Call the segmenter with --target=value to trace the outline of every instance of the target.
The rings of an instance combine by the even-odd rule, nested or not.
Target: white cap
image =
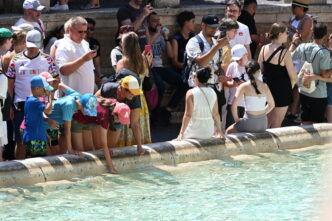
[[[29,48],[41,48],[42,36],[40,32],[40,31],[33,29],[35,30],[32,30],[27,33],[26,40],[26,47]]]
[[[33,9],[37,11],[41,11],[46,7],[40,4],[39,0],[25,0],[23,4],[23,8],[26,9]]]
[[[28,32],[34,29],[34,28],[31,24],[25,23],[23,23],[17,26],[13,26],[10,28],[14,31],[21,31]]]
[[[248,53],[246,48],[242,44],[238,44],[234,46],[233,46],[231,50],[232,60],[235,61],[239,60],[247,53]]]

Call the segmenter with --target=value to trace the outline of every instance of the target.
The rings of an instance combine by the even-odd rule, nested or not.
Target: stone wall
[[[103,72],[109,72],[111,69],[109,54],[114,45],[114,38],[117,28],[116,14],[117,10],[116,8],[108,8],[89,11],[83,11],[73,11],[57,13],[46,13],[42,15],[42,19],[45,23],[46,29],[50,30],[56,26],[64,23],[68,19],[73,16],[78,16],[91,17],[97,21],[96,32],[96,38],[101,42],[102,48],[102,60],[101,58]],[[198,7],[193,6],[189,7],[156,9],[156,12],[161,15],[161,24],[168,26],[172,32],[176,29],[176,15],[183,10],[193,10],[196,16],[197,32],[199,29],[199,24],[203,15],[205,14],[212,13],[216,14],[221,17],[224,17],[225,6],[221,5],[201,5]],[[268,31],[271,24],[275,22],[283,22],[288,20],[291,16],[290,5],[277,6],[260,5],[255,16],[259,32],[262,33]],[[310,7],[310,13],[315,16],[318,16],[317,20],[321,22],[326,22],[328,25],[329,31],[332,31],[332,18],[330,15],[330,11],[332,11],[332,5],[327,5],[317,6],[319,5]],[[20,15],[7,15],[0,15],[0,27],[9,27],[15,23],[19,19]]]

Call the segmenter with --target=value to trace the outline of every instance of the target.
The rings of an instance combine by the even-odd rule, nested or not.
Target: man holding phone
[[[172,52],[172,48],[169,37],[169,30],[161,25],[159,16],[156,12],[152,12],[147,18],[148,26],[148,34],[151,44],[151,48],[147,44],[146,48],[146,52],[152,49],[153,55],[153,66],[151,70],[158,90],[158,104],[155,112],[158,112],[160,109],[160,117],[166,121],[161,123],[169,124],[170,112],[175,110],[181,100],[185,94],[185,86],[182,81],[180,74],[171,69],[164,66],[162,56],[165,51],[168,58],[172,58],[173,54]],[[164,81],[171,85],[175,87],[175,92],[167,106],[165,108],[159,109],[163,96],[165,90]],[[152,117],[159,118],[154,112]]]
[[[208,81],[208,85],[214,89],[217,94],[218,102],[219,113],[221,116],[222,110],[222,105],[225,104],[225,99],[224,92],[221,87],[221,83],[227,82],[227,78],[223,75],[219,75],[222,62],[222,48],[228,44],[228,41],[226,37],[222,38],[219,36],[215,40],[215,35],[219,26],[219,20],[217,16],[212,14],[208,14],[203,16],[201,24],[201,32],[197,35],[190,39],[186,47],[186,51],[189,61],[194,64],[192,69],[191,74],[199,68],[206,66],[210,66],[212,70],[212,76]],[[202,44],[203,48],[199,45]]]
[[[144,50],[144,46],[147,44],[146,27],[146,20],[147,16],[149,16],[153,10],[153,9],[150,2],[148,2],[148,4],[143,7],[142,4],[143,4],[143,0],[131,0],[124,6],[119,8],[119,9],[117,13],[118,27],[120,28],[121,26],[128,25],[132,25],[139,38],[140,46],[142,51]],[[116,35],[117,37],[119,34],[119,30]]]
[[[86,20],[82,17],[73,17],[68,20],[65,25],[68,29],[69,34],[67,38],[64,38],[58,46],[56,53],[56,61],[57,65],[60,69],[61,75],[60,74],[63,83],[81,94],[90,93],[94,93],[94,87],[95,77],[94,70],[93,59],[97,54],[97,50],[91,50],[87,41],[84,40],[86,36],[87,32],[88,24]]]

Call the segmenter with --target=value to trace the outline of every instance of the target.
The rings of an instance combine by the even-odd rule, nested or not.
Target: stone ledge
[[[266,130],[268,132],[254,134],[246,133],[233,134],[228,136],[228,140],[224,141],[219,139],[200,140],[190,139],[182,141],[173,141],[149,144],[144,146],[146,153],[142,156],[137,156],[135,147],[114,148],[114,155],[113,159],[115,167],[122,173],[132,170],[154,165],[175,165],[180,163],[193,162],[220,158],[225,156],[269,152],[280,150],[299,148],[329,143],[332,132],[332,124],[325,123],[311,126],[297,126]],[[0,186],[25,185],[74,178],[74,177],[101,174],[106,172],[105,161],[101,151],[95,151],[93,152],[85,152],[83,156],[67,155],[63,155],[5,162],[0,163]]]

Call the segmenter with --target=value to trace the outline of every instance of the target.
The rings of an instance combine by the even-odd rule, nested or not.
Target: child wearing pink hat
[[[124,103],[119,103],[114,99],[110,99],[98,97],[97,112],[97,117],[91,117],[84,115],[79,111],[75,112],[73,118],[75,122],[74,124],[87,125],[95,125],[91,128],[93,137],[93,143],[96,149],[102,149],[107,163],[108,168],[111,173],[118,173],[118,172],[113,165],[111,157],[113,153],[109,150],[108,145],[107,134],[109,130],[115,131],[122,130],[123,126],[130,123],[130,108]],[[80,131],[73,131],[77,134]]]

